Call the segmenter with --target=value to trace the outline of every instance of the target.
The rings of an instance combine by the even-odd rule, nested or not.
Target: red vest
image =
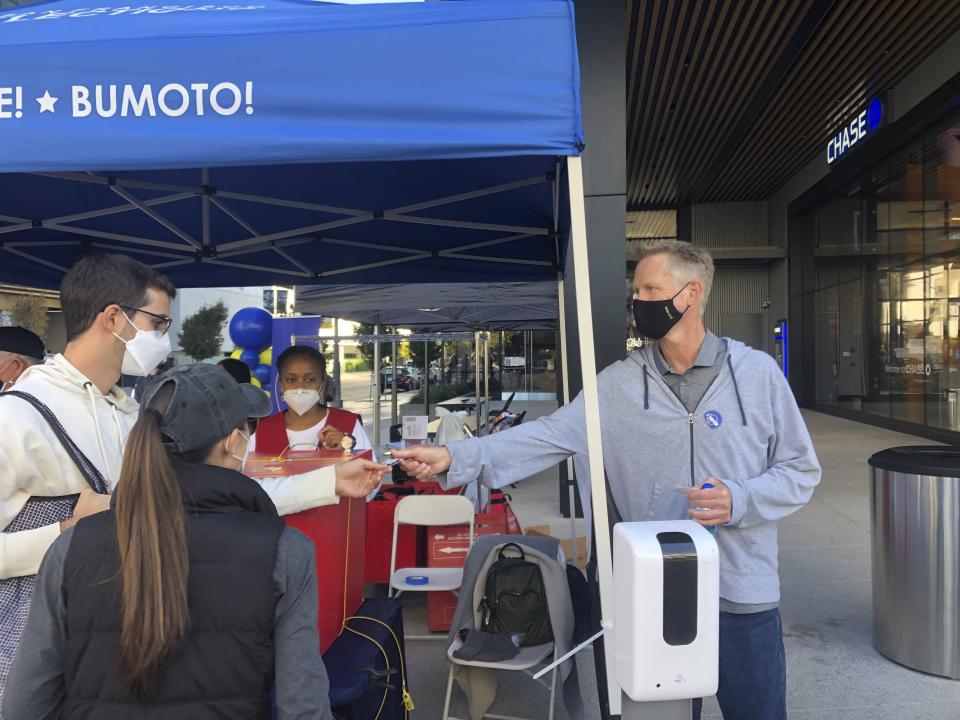
[[[263,419],[258,423],[256,433],[256,452],[261,453],[279,454],[286,450],[289,444],[285,422],[285,412],[282,411]],[[358,418],[355,414],[345,410],[328,406],[325,427],[332,427],[346,434],[353,434]]]

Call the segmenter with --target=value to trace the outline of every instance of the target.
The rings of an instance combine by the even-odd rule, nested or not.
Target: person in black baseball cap
[[[241,473],[253,422],[271,412],[270,400],[261,389],[236,382],[225,370],[211,364],[179,366],[160,375],[146,392],[137,421],[128,438],[112,509],[81,520],[52,543],[37,577],[32,610],[7,685],[2,714],[11,718],[53,717],[56,703],[64,707],[83,707],[86,714],[136,718],[155,711],[158,717],[198,717],[271,718],[271,687],[279,716],[331,720],[326,672],[319,652],[317,579],[313,543],[298,531],[285,527],[272,501],[258,482]],[[389,468],[358,458],[326,470],[368,481],[358,494],[373,488]]]
[[[38,335],[22,327],[12,326],[10,327],[0,327],[0,391],[6,390],[15,383],[22,373],[29,367],[42,363],[45,355],[44,343]]]

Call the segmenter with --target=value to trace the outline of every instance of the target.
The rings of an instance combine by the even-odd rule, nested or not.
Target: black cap
[[[0,327],[0,351],[13,353],[34,359],[43,360],[45,355],[44,343],[38,335],[22,327],[14,326],[12,327]]]
[[[152,400],[160,389],[173,384],[172,395],[162,414],[161,430],[180,453],[212,447],[250,418],[260,418],[270,415],[273,409],[266,393],[253,385],[237,383],[224,369],[215,365],[198,363],[174,368],[161,374],[149,385],[141,405],[141,413],[150,408]]]

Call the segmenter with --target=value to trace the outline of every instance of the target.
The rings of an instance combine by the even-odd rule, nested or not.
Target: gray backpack
[[[521,634],[520,645],[528,647],[553,642],[554,638],[547,603],[547,595],[539,565],[526,559],[522,548],[514,543],[508,543],[499,550],[497,559],[487,571],[484,595],[480,603],[481,619],[481,630],[510,635],[516,633]],[[514,548],[520,557],[504,555],[507,548]]]

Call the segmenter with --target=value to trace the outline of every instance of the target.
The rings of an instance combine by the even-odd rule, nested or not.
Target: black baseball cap
[[[0,327],[0,351],[12,353],[39,360],[43,360],[45,353],[45,349],[42,339],[34,333],[22,327],[13,326],[11,327]]]
[[[172,394],[162,414],[161,431],[180,453],[209,448],[227,436],[235,429],[243,426],[246,420],[266,417],[272,413],[271,403],[266,393],[253,385],[237,383],[229,373],[219,366],[201,363],[176,367],[161,374],[150,385],[145,393],[140,412],[151,408],[151,401],[162,388],[173,385]]]

